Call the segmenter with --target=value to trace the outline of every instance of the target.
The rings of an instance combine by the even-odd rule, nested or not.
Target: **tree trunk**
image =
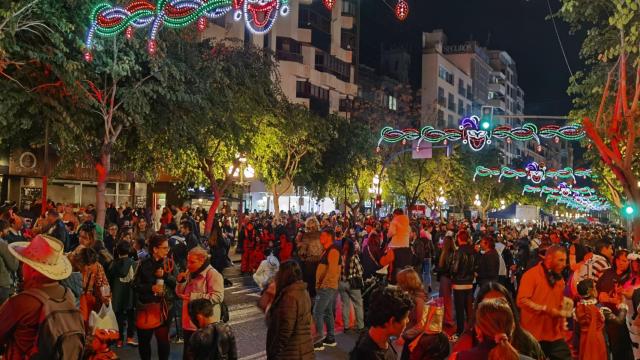
[[[280,217],[280,212],[279,199],[280,195],[277,190],[277,185],[274,185],[273,188],[273,192],[274,212],[274,217],[275,219],[279,219]]]
[[[214,198],[209,210],[205,226],[205,236],[211,233],[216,212],[218,208],[221,201],[221,193],[217,183],[214,175],[210,173],[211,174],[207,174],[209,179],[211,188],[214,196]]]
[[[106,213],[105,198],[107,175],[108,176],[110,169],[110,159],[111,155],[109,147],[105,144],[101,152],[100,162],[96,164],[97,178],[96,203],[96,216],[95,223],[103,227],[105,226],[105,217]]]
[[[632,223],[632,231],[631,233],[633,237],[631,243],[632,243],[629,249],[638,249],[640,246],[640,218],[636,218]]]

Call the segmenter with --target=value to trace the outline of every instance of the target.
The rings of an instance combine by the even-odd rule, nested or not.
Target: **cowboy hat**
[[[38,235],[29,242],[16,242],[9,244],[8,250],[20,261],[28,265],[40,273],[53,280],[63,280],[70,276],[72,269],[71,263],[63,253],[64,246],[61,241],[48,235]]]

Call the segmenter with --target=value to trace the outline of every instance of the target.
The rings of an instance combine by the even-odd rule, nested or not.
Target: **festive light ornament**
[[[513,127],[506,125],[497,126],[491,131],[479,129],[479,118],[475,115],[462,119],[458,128],[435,129],[431,126],[425,126],[420,129],[409,128],[405,129],[397,129],[387,126],[381,129],[378,147],[384,142],[395,143],[403,140],[410,141],[418,140],[418,146],[424,141],[435,143],[450,141],[461,141],[475,151],[479,151],[492,142],[492,139],[524,141],[535,140],[538,144],[538,150],[541,150],[540,139],[552,139],[556,137],[570,141],[576,141],[585,137],[585,131],[578,125],[566,125],[561,127],[556,125],[548,125],[538,128],[534,123],[526,123],[519,127]]]
[[[323,0],[323,4],[327,10],[331,11],[332,10],[335,3],[335,0]]]
[[[403,21],[407,18],[409,11],[409,7],[408,3],[404,0],[399,0],[396,5],[395,8],[395,14],[397,19],[401,21]]]
[[[486,130],[480,129],[480,120],[476,115],[465,118],[463,118],[460,122],[459,128],[462,132],[462,139],[463,144],[468,144],[471,149],[475,151],[482,150],[486,144],[491,144],[490,133]]]
[[[137,29],[150,27],[148,44],[147,48],[151,53],[157,51],[157,34],[162,27],[175,28],[182,28],[196,22],[198,30],[206,30],[207,19],[214,19],[224,16],[233,9],[234,19],[238,21],[244,19],[245,25],[249,31],[255,34],[265,34],[274,26],[278,15],[287,16],[289,12],[289,0],[157,0],[153,3],[142,0],[134,0],[125,6],[113,5],[103,2],[95,6],[90,13],[90,23],[85,42],[86,49],[85,60],[93,58],[86,55],[93,48],[94,36],[108,37],[115,36],[123,32],[128,39],[133,35],[133,29]]]
[[[531,162],[523,169],[515,169],[505,166],[500,169],[496,168],[489,168],[482,166],[476,166],[475,173],[473,178],[474,182],[477,176],[488,177],[498,176],[499,183],[504,178],[526,178],[536,185],[547,179],[559,179],[557,178],[567,179],[571,178],[575,182],[576,180],[575,175],[586,179],[587,177],[596,178],[591,169],[579,168],[575,169],[568,167],[560,170],[552,169],[547,170],[546,167],[535,162]]]
[[[536,162],[532,162],[528,164],[527,164],[526,168],[527,178],[532,182],[536,184],[538,184],[544,180],[545,178],[545,171],[546,169],[545,165],[541,166]]]

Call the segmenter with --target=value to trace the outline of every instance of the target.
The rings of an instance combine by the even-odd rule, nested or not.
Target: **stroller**
[[[388,284],[387,278],[388,276],[388,265],[387,265],[377,271],[373,276],[369,278],[365,281],[364,286],[362,293],[363,302],[364,318],[365,327],[369,327],[368,310],[369,305],[371,300],[371,296],[375,291],[377,289],[386,287]]]

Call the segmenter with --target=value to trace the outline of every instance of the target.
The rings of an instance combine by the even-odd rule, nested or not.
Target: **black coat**
[[[311,315],[311,302],[306,284],[302,281],[298,281],[283,289],[281,293],[274,301],[272,306],[269,311],[268,322],[267,342],[266,346],[267,358],[275,360],[298,360],[315,359],[314,355],[313,342],[311,328],[312,324]]]
[[[160,302],[163,297],[171,309],[171,307],[175,296],[176,278],[175,280],[176,271],[175,266],[171,273],[165,271],[163,279],[164,279],[165,291],[163,296],[155,296],[152,291],[152,286],[156,284],[157,279],[154,272],[159,268],[163,268],[164,260],[155,261],[152,255],[141,261],[138,267],[134,281],[134,289],[139,302],[144,303]]]

